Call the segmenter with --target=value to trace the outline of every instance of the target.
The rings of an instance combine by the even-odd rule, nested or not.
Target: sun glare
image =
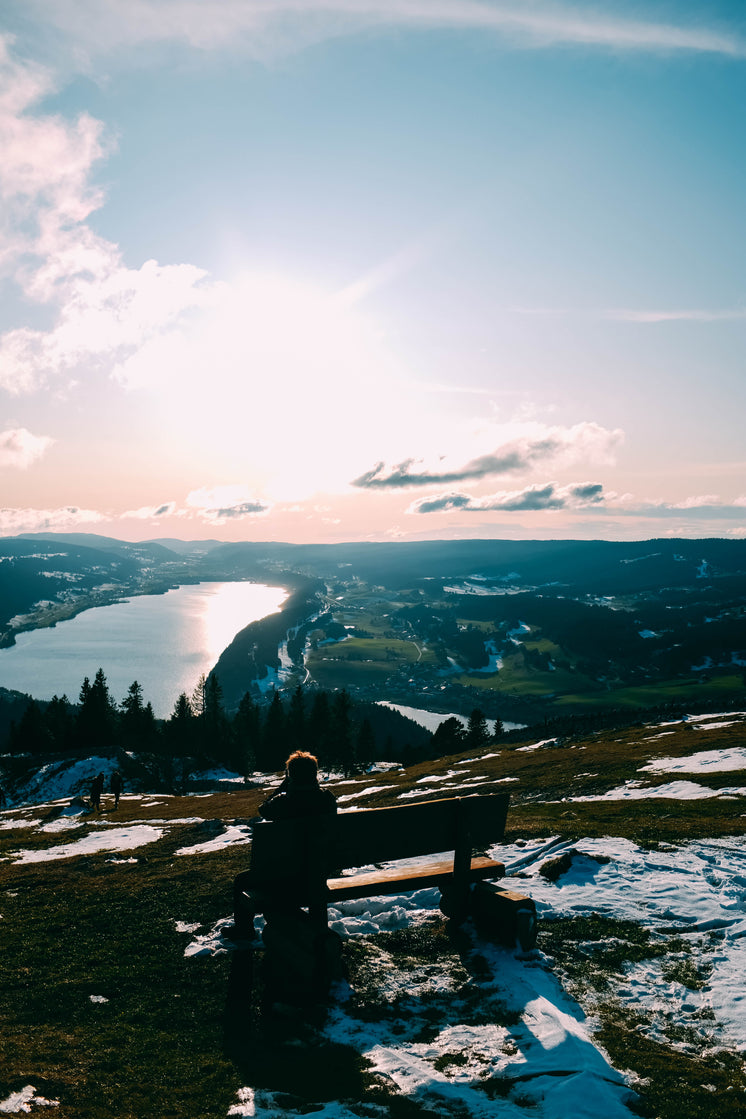
[[[169,418],[169,429],[190,443],[195,460],[221,464],[225,481],[239,480],[224,473],[229,469],[257,488],[257,495],[276,500],[293,500],[345,484],[388,451],[384,444],[396,429],[403,408],[407,379],[372,322],[350,301],[280,276],[244,274],[221,286],[213,307],[183,329],[155,343],[147,356],[141,351],[137,366],[125,367],[123,378],[152,392]]]

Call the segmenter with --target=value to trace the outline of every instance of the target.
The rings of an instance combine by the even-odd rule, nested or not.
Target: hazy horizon
[[[0,17],[0,400],[0,534],[76,530],[135,541],[161,538],[300,543],[438,539],[631,540],[746,536],[745,351],[746,10],[734,0],[649,0],[644,5],[584,0],[325,0],[258,2],[8,0]]]

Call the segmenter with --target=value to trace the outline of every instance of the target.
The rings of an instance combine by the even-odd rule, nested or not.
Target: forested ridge
[[[349,774],[357,773],[375,760],[405,762],[430,757],[434,735],[389,707],[355,700],[344,690],[334,692],[297,686],[290,695],[275,691],[261,704],[247,691],[233,714],[226,710],[218,675],[202,676],[192,694],[180,694],[168,719],[157,719],[138,682],[134,680],[120,703],[111,694],[104,671],[100,668],[92,681],[85,677],[76,703],[58,695],[48,702],[27,697],[13,697],[15,717],[10,724],[6,747],[10,755],[42,757],[60,753],[85,755],[104,752],[151,754],[155,759],[188,761],[193,769],[219,764],[247,778],[254,771],[273,772],[282,768],[289,753],[296,749],[309,750],[317,755],[323,768]],[[170,767],[162,765],[164,775]]]

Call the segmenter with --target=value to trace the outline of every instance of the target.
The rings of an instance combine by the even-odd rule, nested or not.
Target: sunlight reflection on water
[[[236,634],[249,623],[278,611],[288,595],[283,588],[245,582],[237,583],[205,583],[173,589],[162,595],[136,596],[126,602],[90,609],[54,627],[18,634],[14,648],[0,650],[0,686],[28,693],[41,700],[64,694],[76,702],[84,676],[92,679],[99,667],[104,669],[113,699],[121,701],[134,679],[142,685],[145,702],[150,701],[157,716],[168,717],[180,692],[191,693],[201,673],[208,673]]]

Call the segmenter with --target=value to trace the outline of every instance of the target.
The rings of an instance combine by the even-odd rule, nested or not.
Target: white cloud
[[[556,465],[567,465],[578,461],[595,462],[611,462],[624,437],[620,429],[612,431],[592,422],[583,422],[568,428],[531,423],[522,425],[520,433],[463,463],[459,463],[451,453],[428,465],[422,459],[408,458],[390,467],[381,461],[350,483],[357,488],[386,490],[448,484],[478,480],[497,475],[522,473],[550,462]],[[500,429],[493,425],[483,427],[481,438],[500,439]]]
[[[708,323],[746,320],[746,309],[742,308],[720,310],[704,309],[636,310],[632,309],[605,310],[602,314],[604,318],[625,322],[647,324],[652,324],[666,322],[693,322]]]
[[[25,428],[17,428],[0,432],[0,468],[9,467],[20,469],[26,469],[43,456],[48,448],[54,441],[51,437],[34,435]]]
[[[713,323],[741,321],[746,320],[746,308],[704,309],[699,308],[677,309],[594,308],[512,306],[508,310],[516,314],[540,317],[574,317],[585,319],[603,320],[634,324],[655,324],[672,322]]]
[[[149,43],[182,42],[198,50],[232,49],[258,56],[285,53],[328,38],[379,28],[462,29],[490,33],[524,48],[543,48],[567,44],[622,51],[695,51],[743,57],[746,51],[743,40],[731,30],[630,18],[584,3],[521,3],[516,0],[288,0],[210,0],[127,0],[24,0],[24,8],[75,39],[78,46],[93,54]]]
[[[201,518],[213,524],[224,524],[234,520],[266,514],[271,507],[253,496],[247,488],[240,484],[229,484],[210,488],[204,487],[189,493],[186,500],[187,506],[196,510]]]
[[[165,517],[169,517],[181,514],[177,506],[176,502],[171,501],[156,505],[144,506],[137,509],[127,511],[120,514],[120,519],[155,520]]]
[[[106,372],[116,358],[125,358],[154,336],[175,325],[187,310],[207,305],[214,297],[214,286],[204,283],[205,273],[189,263],[163,266],[152,260],[135,269],[124,266],[118,246],[97,235],[87,223],[88,216],[103,203],[103,195],[89,184],[92,168],[106,153],[101,124],[84,113],[72,122],[55,115],[31,113],[37,102],[54,87],[52,77],[37,66],[13,59],[6,40],[0,39],[0,81],[7,91],[0,98],[0,199],[2,203],[0,269],[13,280],[26,298],[49,307],[53,320],[48,330],[23,325],[0,336],[0,386],[12,393],[30,392],[58,377],[71,377],[100,360]]]
[[[83,525],[95,524],[108,519],[106,515],[93,510],[82,509],[74,506],[70,506],[49,510],[30,508],[0,508],[0,535],[11,535],[27,532],[74,529]]]
[[[609,499],[606,506],[609,512],[628,517],[655,518],[666,519],[672,518],[715,521],[737,518],[743,519],[746,515],[746,496],[738,497],[731,501],[723,500],[717,495],[695,495],[674,502],[661,499],[639,499],[628,493],[623,495],[607,495],[608,499],[614,498],[613,503]]]

